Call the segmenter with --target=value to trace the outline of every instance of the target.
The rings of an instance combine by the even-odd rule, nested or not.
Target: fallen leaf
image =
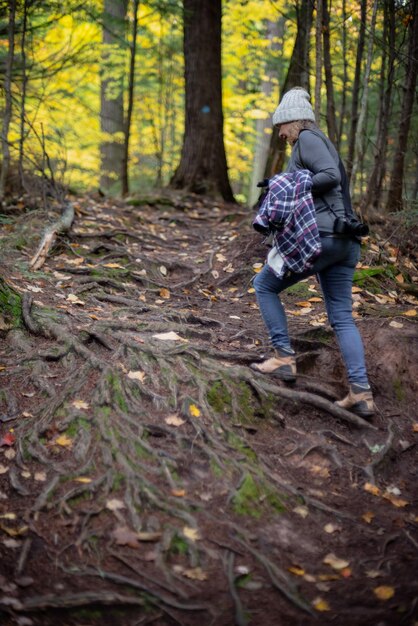
[[[7,473],[9,471],[9,467],[5,466],[1,464],[0,465],[0,475]]]
[[[409,317],[415,317],[417,315],[417,311],[415,309],[411,309],[402,313],[402,315]]]
[[[227,259],[222,253],[218,253],[216,254],[216,258],[219,262],[223,262],[227,260]]]
[[[307,507],[305,506],[298,506],[294,508],[293,511],[294,512],[303,518],[306,518],[309,513],[309,511]]]
[[[87,409],[89,408],[89,404],[86,402],[82,400],[74,400],[72,403],[73,406],[79,409]]]
[[[85,484],[88,484],[92,482],[92,479],[87,477],[78,477],[74,478],[74,481]]]
[[[373,579],[381,576],[382,575],[379,570],[367,570],[366,572],[366,576]]]
[[[176,497],[183,497],[186,495],[186,491],[183,489],[173,489],[171,492],[172,495]]]
[[[14,539],[9,539],[5,538],[7,539],[2,540],[3,545],[5,545],[5,547],[14,549],[20,547],[21,543],[21,542]]]
[[[196,417],[200,417],[201,413],[199,409],[196,405],[192,404],[189,407],[189,412],[191,416]]]
[[[165,418],[165,422],[169,425],[178,427],[186,423],[187,422],[176,415],[174,414]]]
[[[85,302],[78,298],[78,296],[74,294],[69,294],[67,297],[67,301],[68,301],[74,304],[78,304],[84,306],[85,304]]]
[[[414,423],[412,426],[412,430],[414,433],[418,433],[418,423]]]
[[[160,532],[142,531],[137,533],[137,537],[139,541],[144,542],[154,542],[158,541],[161,537],[161,533]]]
[[[16,456],[16,452],[13,448],[9,448],[5,450],[4,455],[8,460],[13,460]]]
[[[16,537],[20,536],[24,534],[28,531],[29,527],[28,526],[24,526],[20,528],[12,528],[4,526],[0,523],[0,529],[4,532],[11,537]]]
[[[375,588],[373,591],[376,597],[381,600],[387,600],[393,597],[395,593],[395,589],[393,587],[389,586],[382,585]]]
[[[324,557],[323,562],[323,563],[328,565],[333,568],[333,569],[338,571],[343,569],[349,566],[349,562],[343,559],[338,558],[335,554],[331,553],[330,553]]]
[[[145,373],[145,372],[138,370],[140,371],[129,371],[127,375],[129,379],[138,380],[141,382],[143,382],[146,374]]]
[[[330,523],[329,523],[324,526],[324,531],[330,534],[334,533],[334,532],[342,530],[341,529],[341,527],[337,525]]]
[[[111,499],[106,502],[106,507],[108,510],[115,511],[126,508],[124,503],[120,500],[116,499]]]
[[[368,511],[362,515],[362,519],[367,523],[370,524],[373,519],[374,519],[375,515],[373,512]]]
[[[3,446],[11,446],[15,444],[16,438],[14,434],[10,432],[7,432],[0,440],[0,447]]]
[[[310,308],[310,301],[300,301],[295,303],[297,305],[295,306]]]
[[[73,444],[73,440],[68,437],[66,436],[68,435],[59,435],[61,436],[57,437],[53,443],[64,448],[70,448]]]
[[[389,324],[389,326],[393,327],[398,329],[403,328],[403,324],[392,320]]]
[[[348,567],[341,569],[340,573],[343,578],[348,578],[352,575],[352,571],[351,568]]]
[[[185,526],[182,530],[184,537],[185,537],[193,542],[194,542],[200,539],[201,537],[198,529],[193,528]]]
[[[383,498],[391,502],[394,506],[398,508],[402,508],[408,505],[408,501],[405,500],[395,496],[396,495],[386,492],[383,494]]]
[[[159,292],[160,297],[166,299],[170,299],[171,295],[169,290],[166,288],[161,288]]]
[[[330,607],[327,601],[321,598],[322,597],[318,597],[313,600],[312,604],[313,606],[316,610],[321,612],[330,611]]]
[[[263,263],[257,262],[259,263],[254,263],[253,266],[252,266],[255,273],[259,273],[263,267]]]
[[[36,472],[34,475],[34,479],[37,481],[42,482],[46,481],[47,477],[46,472],[42,471],[40,472]]]
[[[14,520],[17,518],[16,514],[14,513],[3,513],[5,514],[1,514],[0,517],[1,519]]]
[[[167,276],[168,271],[166,267],[162,265],[159,269],[161,274],[164,276]]]
[[[117,263],[105,263],[107,264],[103,264],[102,267],[111,268],[118,268],[123,269],[125,268],[121,265]]]
[[[184,570],[182,573],[182,575],[188,578],[195,580],[203,581],[208,579],[207,575],[200,567],[196,567],[196,568]]]
[[[322,298],[318,297],[311,297],[310,299],[309,297],[309,302],[322,302]]]
[[[176,332],[172,331],[169,332],[155,334],[154,333],[153,338],[159,339],[165,341],[187,341],[187,339],[185,339],[179,336]]]
[[[25,470],[21,472],[21,476],[26,479],[30,478],[31,477],[31,473],[29,471]]]
[[[364,490],[376,496],[380,496],[381,495],[381,491],[380,490],[377,486],[370,483],[365,483],[364,488]]]
[[[396,281],[400,283],[404,283],[404,277],[401,273],[397,275],[396,274],[395,280],[396,278]]]
[[[288,571],[295,575],[300,576],[304,576],[305,574],[305,570],[297,566],[290,566],[289,568],[288,566]]]

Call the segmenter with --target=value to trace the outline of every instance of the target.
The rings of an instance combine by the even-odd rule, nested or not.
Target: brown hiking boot
[[[372,392],[370,388],[366,388],[352,383],[349,388],[349,393],[345,398],[335,403],[338,406],[355,413],[361,417],[367,418],[374,415],[375,411]]]
[[[275,356],[260,363],[253,363],[249,366],[254,370],[266,374],[271,374],[279,378],[284,381],[293,382],[296,380],[296,362],[295,355],[287,352],[276,349],[275,352]]]

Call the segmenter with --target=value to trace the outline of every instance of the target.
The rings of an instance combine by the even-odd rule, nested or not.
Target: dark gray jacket
[[[330,205],[337,216],[344,217],[345,212],[340,182],[341,177],[338,165],[339,159],[337,151],[331,142],[318,128],[314,131],[308,130],[301,131],[298,139],[293,146],[287,169],[288,173],[301,169],[308,169],[312,174],[313,185],[312,190],[319,233],[332,234],[335,216],[326,205]]]

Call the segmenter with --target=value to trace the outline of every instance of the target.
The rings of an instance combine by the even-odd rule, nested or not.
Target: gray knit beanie
[[[296,87],[285,93],[280,103],[272,117],[273,125],[282,124],[298,120],[310,120],[315,122],[315,117],[314,112],[310,103],[310,97],[306,90],[301,87]]]

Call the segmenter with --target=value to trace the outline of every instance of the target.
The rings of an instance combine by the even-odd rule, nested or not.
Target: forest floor
[[[417,488],[418,392],[418,283],[416,233],[395,222],[383,224],[367,240],[353,289],[354,311],[363,340],[378,413],[369,423],[335,407],[332,402],[346,393],[347,385],[337,345],[326,320],[319,286],[314,277],[290,289],[283,297],[301,375],[293,386],[251,371],[249,364],[271,354],[250,281],[267,254],[257,234],[252,231],[250,209],[168,194],[162,197],[123,202],[90,197],[76,199],[76,217],[69,234],[61,237],[38,272],[28,267],[46,225],[58,217],[59,210],[27,209],[23,201],[2,210],[0,277],[22,298],[23,317],[0,316],[0,622],[2,626],[136,626],[148,624],[155,626],[303,626],[333,624],[339,626],[418,626],[418,492]]]

